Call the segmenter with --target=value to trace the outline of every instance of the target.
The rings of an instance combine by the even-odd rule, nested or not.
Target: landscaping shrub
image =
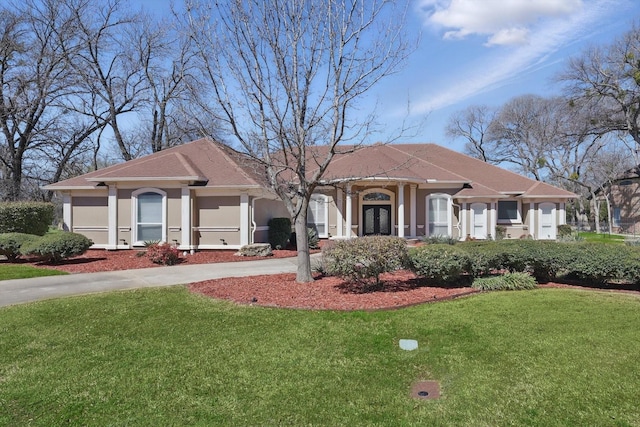
[[[613,246],[596,243],[580,243],[566,246],[568,257],[566,267],[570,276],[593,283],[603,284],[612,280],[623,280],[628,277],[637,275],[633,272],[634,259],[637,259],[638,253],[634,248],[622,245]]]
[[[382,273],[394,271],[408,267],[408,259],[406,241],[398,237],[375,236],[368,236],[353,239],[336,241],[323,251],[323,267],[327,274],[338,276],[350,281],[368,284],[370,288],[379,288],[381,284],[380,277]]]
[[[557,225],[557,236],[560,238],[564,238],[572,235],[573,234],[573,230],[571,226],[567,224]]]
[[[175,247],[165,243],[154,243],[147,246],[147,257],[154,263],[164,265],[174,265],[178,263],[180,258],[178,249]]]
[[[28,241],[21,246],[21,253],[25,255],[36,255],[42,259],[47,261],[58,262],[67,258],[83,254],[90,248],[93,243],[90,239],[80,234],[69,232],[59,232],[55,233],[50,233],[38,238]]]
[[[495,235],[495,240],[502,240],[506,238],[507,234],[507,230],[506,226],[501,225],[497,225],[495,228],[495,232],[496,236]]]
[[[284,217],[278,218],[273,218],[269,220],[268,225],[269,229],[268,234],[268,239],[270,244],[273,249],[282,249],[286,248],[288,242],[289,242],[291,234],[291,219]]]
[[[471,259],[467,251],[457,246],[442,244],[434,244],[413,248],[409,251],[409,255],[412,270],[418,275],[425,278],[437,281],[448,282],[459,279],[464,274],[470,272],[472,264]]]
[[[36,202],[6,202],[0,204],[0,233],[22,233],[43,236],[52,224],[54,215],[54,205],[50,203]]]
[[[308,244],[310,249],[319,249],[320,245],[319,244],[319,239],[318,234],[316,229],[311,227],[307,227]],[[297,236],[295,231],[290,233],[289,243],[293,248],[297,248]]]
[[[319,238],[317,230],[314,228],[309,227],[308,229],[307,227],[307,232],[309,248],[312,249],[317,249],[320,247],[319,244]]]
[[[483,291],[506,290],[523,290],[537,288],[537,283],[533,277],[526,273],[506,273],[505,275],[477,278],[473,282],[472,287]]]
[[[423,238],[423,242],[427,243],[428,244],[446,244],[453,245],[459,242],[458,241],[458,240],[452,237],[448,236],[443,236],[440,235],[436,236],[428,236]]]
[[[489,241],[469,241],[461,244],[460,248],[465,250],[470,258],[471,264],[469,272],[475,277],[485,276],[504,269],[504,247],[501,242]]]
[[[9,261],[14,261],[19,258],[21,251],[21,247],[28,242],[39,238],[39,236],[23,233],[17,233],[6,233],[0,234],[0,255],[6,256]]]

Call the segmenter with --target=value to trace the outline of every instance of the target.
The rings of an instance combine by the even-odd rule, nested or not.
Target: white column
[[[416,195],[417,185],[411,183],[410,188],[410,236],[415,238],[417,235],[417,204],[416,199],[417,199]]]
[[[351,185],[347,185],[346,204],[346,237],[349,238],[351,237],[352,215],[352,202]]]
[[[563,225],[566,224],[566,219],[565,202],[561,202],[559,205],[559,219],[558,223],[559,225]]]
[[[191,196],[190,189],[187,185],[183,185],[181,189],[181,242],[180,249],[185,250],[191,250],[191,235],[192,237],[191,228],[191,219],[192,215],[191,210]]]
[[[249,244],[249,199],[248,194],[241,194],[240,199],[240,244],[243,246]]]
[[[468,234],[467,227],[468,217],[467,204],[465,201],[461,206],[461,214],[460,212],[462,226],[461,229],[461,233],[460,240],[465,240]]]
[[[342,237],[344,228],[343,207],[343,192],[341,188],[336,188],[336,198],[337,216],[336,223],[337,221],[336,228],[336,237]]]
[[[535,239],[537,234],[536,232],[535,225],[536,227],[535,218],[535,213],[536,215],[535,208],[535,203],[531,202],[529,206],[529,217],[530,221],[529,230],[529,234]]]
[[[117,249],[118,237],[117,238],[118,233],[117,222],[117,214],[118,210],[117,203],[117,187],[114,185],[109,185],[108,190],[108,242],[107,249],[111,249],[113,250]]]
[[[405,233],[404,232],[405,221],[404,214],[405,213],[404,206],[404,191],[405,183],[400,183],[396,186],[398,186],[398,207],[397,211],[398,223],[398,231],[397,233],[398,237],[404,237]]]
[[[73,231],[72,228],[72,197],[70,193],[64,193],[63,196],[63,230],[68,231]]]
[[[493,239],[497,238],[496,237],[496,227],[497,223],[496,216],[496,203],[494,200],[490,205],[490,233]]]

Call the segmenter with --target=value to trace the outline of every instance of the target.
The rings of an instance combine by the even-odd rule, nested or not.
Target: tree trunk
[[[598,201],[594,192],[592,192],[591,195],[591,200],[592,212],[595,224],[595,230],[598,234],[601,232],[600,227],[600,215],[599,209],[600,211],[600,206],[599,199]]]
[[[297,254],[297,270],[296,281],[299,283],[304,283],[313,282],[309,249],[306,221],[306,216],[302,215],[297,215],[294,226],[296,234]]]

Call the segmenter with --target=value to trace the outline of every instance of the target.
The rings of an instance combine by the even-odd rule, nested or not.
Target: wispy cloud
[[[451,105],[475,95],[504,85],[518,75],[549,65],[546,61],[551,54],[589,34],[592,30],[594,24],[615,9],[620,0],[596,0],[590,1],[566,0],[561,2],[552,0],[545,1],[539,0],[488,0],[480,2],[473,0],[450,0],[448,8],[443,8],[440,0],[422,0],[420,6],[424,12],[429,6],[433,9],[428,19],[438,18],[437,24],[443,25],[447,22],[457,22],[454,33],[444,32],[444,38],[463,37],[472,34],[489,34],[487,45],[496,44],[504,44],[508,41],[520,40],[519,44],[510,48],[504,47],[498,51],[486,48],[487,52],[480,64],[469,71],[453,72],[447,89],[436,93],[425,94],[424,100],[414,103],[413,113],[422,114]],[[496,12],[502,7],[505,12],[498,17],[486,18],[487,13],[478,14],[475,22],[467,9],[463,14],[460,7],[481,4]],[[525,10],[537,10],[537,19],[533,20],[525,17]],[[505,26],[505,21],[519,23],[523,27]],[[512,16],[510,21],[508,11]]]

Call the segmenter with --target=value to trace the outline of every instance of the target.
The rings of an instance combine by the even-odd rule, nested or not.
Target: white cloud
[[[479,62],[458,71],[452,69],[447,78],[448,83],[440,83],[439,87],[447,88],[435,93],[423,93],[423,100],[414,104],[413,113],[420,114],[428,113],[454,104],[484,92],[498,88],[510,82],[519,75],[551,65],[547,60],[551,54],[584,37],[592,32],[595,24],[599,22],[620,4],[619,0],[594,0],[578,12],[565,19],[551,20],[538,24],[530,30],[520,31],[495,31],[487,43],[503,44],[507,41],[527,38],[527,43],[510,48],[497,51],[490,50]],[[511,5],[514,1],[502,0]],[[457,0],[461,2],[474,0]],[[487,4],[494,2],[487,0]]]
[[[498,45],[521,44],[528,42],[529,27],[539,25],[543,20],[563,18],[579,12],[583,7],[583,0],[430,0],[419,0],[418,6],[425,17],[425,24],[438,28],[443,28],[449,30],[444,33],[444,39],[461,39],[471,35],[480,35],[487,36],[487,45]]]

